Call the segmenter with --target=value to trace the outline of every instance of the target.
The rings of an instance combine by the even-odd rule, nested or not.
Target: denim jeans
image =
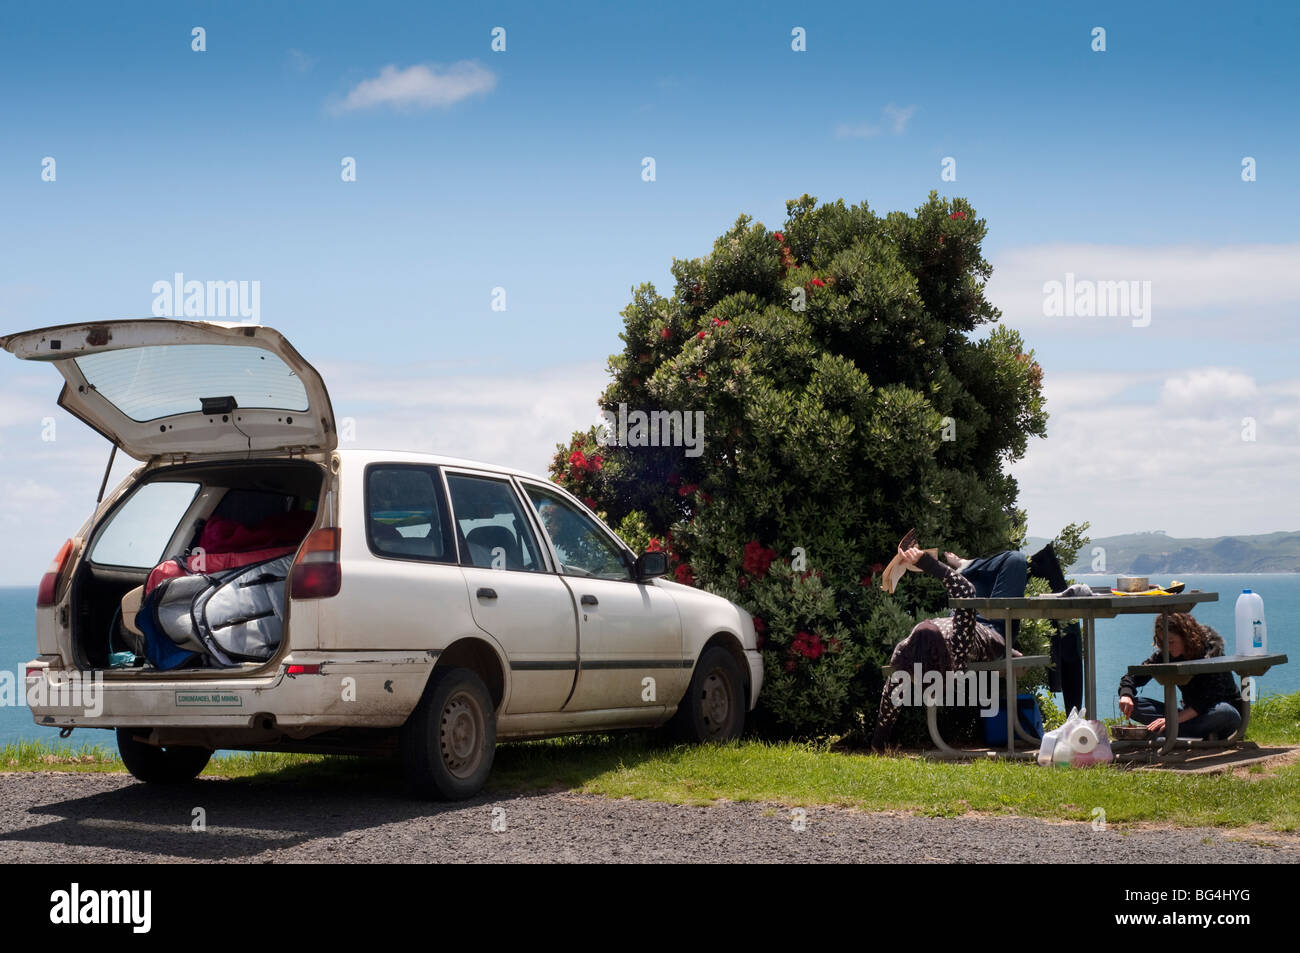
[[[1028,562],[1025,555],[1018,551],[1006,551],[993,556],[974,560],[960,572],[974,584],[976,598],[1023,597],[1028,573]],[[977,620],[996,629],[1006,640],[1005,620],[989,620],[977,615]],[[1017,625],[1013,625],[1012,642],[1014,648]]]
[[[1241,724],[1241,714],[1233,704],[1225,701],[1217,704],[1207,712],[1202,713],[1178,726],[1178,737],[1224,739],[1234,733]],[[1133,720],[1146,724],[1165,715],[1164,699],[1158,701],[1146,696],[1138,696],[1134,700]]]

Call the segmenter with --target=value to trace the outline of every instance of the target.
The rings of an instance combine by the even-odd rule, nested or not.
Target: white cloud
[[[904,131],[906,125],[916,111],[915,105],[910,105],[906,107],[899,107],[890,102],[884,109],[884,113],[890,123],[892,134],[901,135]]]
[[[899,107],[890,102],[882,111],[885,121],[879,124],[862,121],[858,122],[840,122],[835,129],[835,137],[841,139],[861,139],[874,138],[887,130],[894,135],[901,135],[917,109],[915,105]]]
[[[1037,333],[1054,328],[1077,331],[1081,321],[1099,329],[1132,325],[1129,317],[1068,318],[1044,316],[1044,285],[1050,281],[1063,282],[1069,273],[1078,281],[1150,281],[1150,328],[1169,327],[1176,321],[1181,330],[1197,324],[1217,331],[1249,320],[1253,331],[1262,330],[1269,321],[1284,321],[1290,326],[1295,303],[1300,302],[1300,243],[1221,246],[1217,247],[1048,244],[1004,250],[993,257],[993,274],[985,294],[1003,312],[1006,323],[1020,327],[1032,327]]]
[[[319,362],[317,366],[328,387],[337,418],[353,417],[356,440],[346,446],[418,450],[512,466],[545,476],[557,443],[566,442],[574,430],[584,430],[600,422],[597,400],[609,378],[603,363],[545,367],[521,373],[470,369],[450,363]],[[0,529],[7,544],[0,548],[0,585],[34,585],[63,540],[74,533],[91,512],[108,457],[109,444],[54,404],[60,381],[50,368],[9,367],[0,370],[0,408],[8,412],[0,422]],[[111,490],[137,464],[119,453],[108,486]],[[40,416],[51,415],[57,419],[57,441],[41,440]]]
[[[1300,471],[1300,378],[1263,385],[1241,370],[1204,367],[1127,376],[1130,381],[1154,382],[1163,378],[1163,388],[1143,401],[1125,397],[1117,373],[1063,372],[1045,380],[1050,418],[1047,440],[1032,440],[1026,457],[1010,469],[1020,486],[1020,502],[1030,513],[1031,535],[1051,536],[1070,521],[1091,520],[1094,537],[1160,527],[1175,536],[1209,536],[1300,530],[1300,505],[1294,497],[1294,475]],[[1255,440],[1243,439],[1243,415],[1257,420]],[[1075,398],[1054,403],[1056,392]],[[1219,397],[1224,391],[1234,396],[1231,405]]]
[[[289,67],[296,72],[301,73],[305,73],[310,72],[318,61],[316,57],[312,57],[300,50],[295,48],[289,50],[287,56],[287,63]]]
[[[378,76],[361,82],[350,91],[334,111],[343,112],[388,106],[399,109],[424,109],[449,106],[474,95],[485,94],[494,89],[497,81],[496,75],[475,61],[462,61],[446,68],[421,64],[402,69],[392,64],[383,67]]]
[[[1172,406],[1188,406],[1211,402],[1256,399],[1258,391],[1255,382],[1249,375],[1231,370],[1213,367],[1189,371],[1167,380],[1162,391],[1162,403]]]
[[[337,419],[354,418],[356,435],[354,446],[419,450],[488,461],[544,474],[558,442],[566,442],[573,430],[585,429],[600,422],[597,400],[609,378],[602,363],[543,368],[527,373],[471,373],[445,365],[390,365],[367,363],[326,363],[319,368],[329,387]]]

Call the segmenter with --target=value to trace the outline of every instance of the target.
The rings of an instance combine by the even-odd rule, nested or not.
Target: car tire
[[[163,784],[176,784],[193,780],[205,767],[213,754],[212,750],[205,747],[169,745],[160,747],[137,740],[134,736],[140,729],[118,728],[116,733],[119,752],[123,762],[130,774],[138,780],[146,783]]]
[[[745,695],[743,674],[739,664],[730,652],[719,646],[714,646],[703,652],[697,663],[689,686],[669,724],[670,733],[678,740],[697,743],[729,741],[739,737],[743,733],[745,718]]]
[[[495,754],[496,728],[494,707],[485,684],[475,672],[466,668],[450,668],[433,674],[421,700],[400,732],[399,745],[404,771],[410,784],[421,797],[442,800],[461,800],[479,793],[490,774]]]

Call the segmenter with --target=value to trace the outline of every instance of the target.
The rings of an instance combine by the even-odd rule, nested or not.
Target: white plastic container
[[[1260,595],[1244,588],[1235,605],[1236,655],[1267,655],[1267,635],[1263,601]]]
[[[1037,764],[1044,766],[1050,766],[1053,762],[1053,755],[1056,747],[1060,742],[1062,731],[1058,728],[1045,733],[1040,744],[1040,749],[1037,758]]]

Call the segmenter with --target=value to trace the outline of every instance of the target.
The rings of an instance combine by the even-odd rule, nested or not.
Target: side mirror
[[[648,552],[637,557],[633,567],[634,577],[638,582],[665,575],[668,571],[667,554],[663,552]]]

